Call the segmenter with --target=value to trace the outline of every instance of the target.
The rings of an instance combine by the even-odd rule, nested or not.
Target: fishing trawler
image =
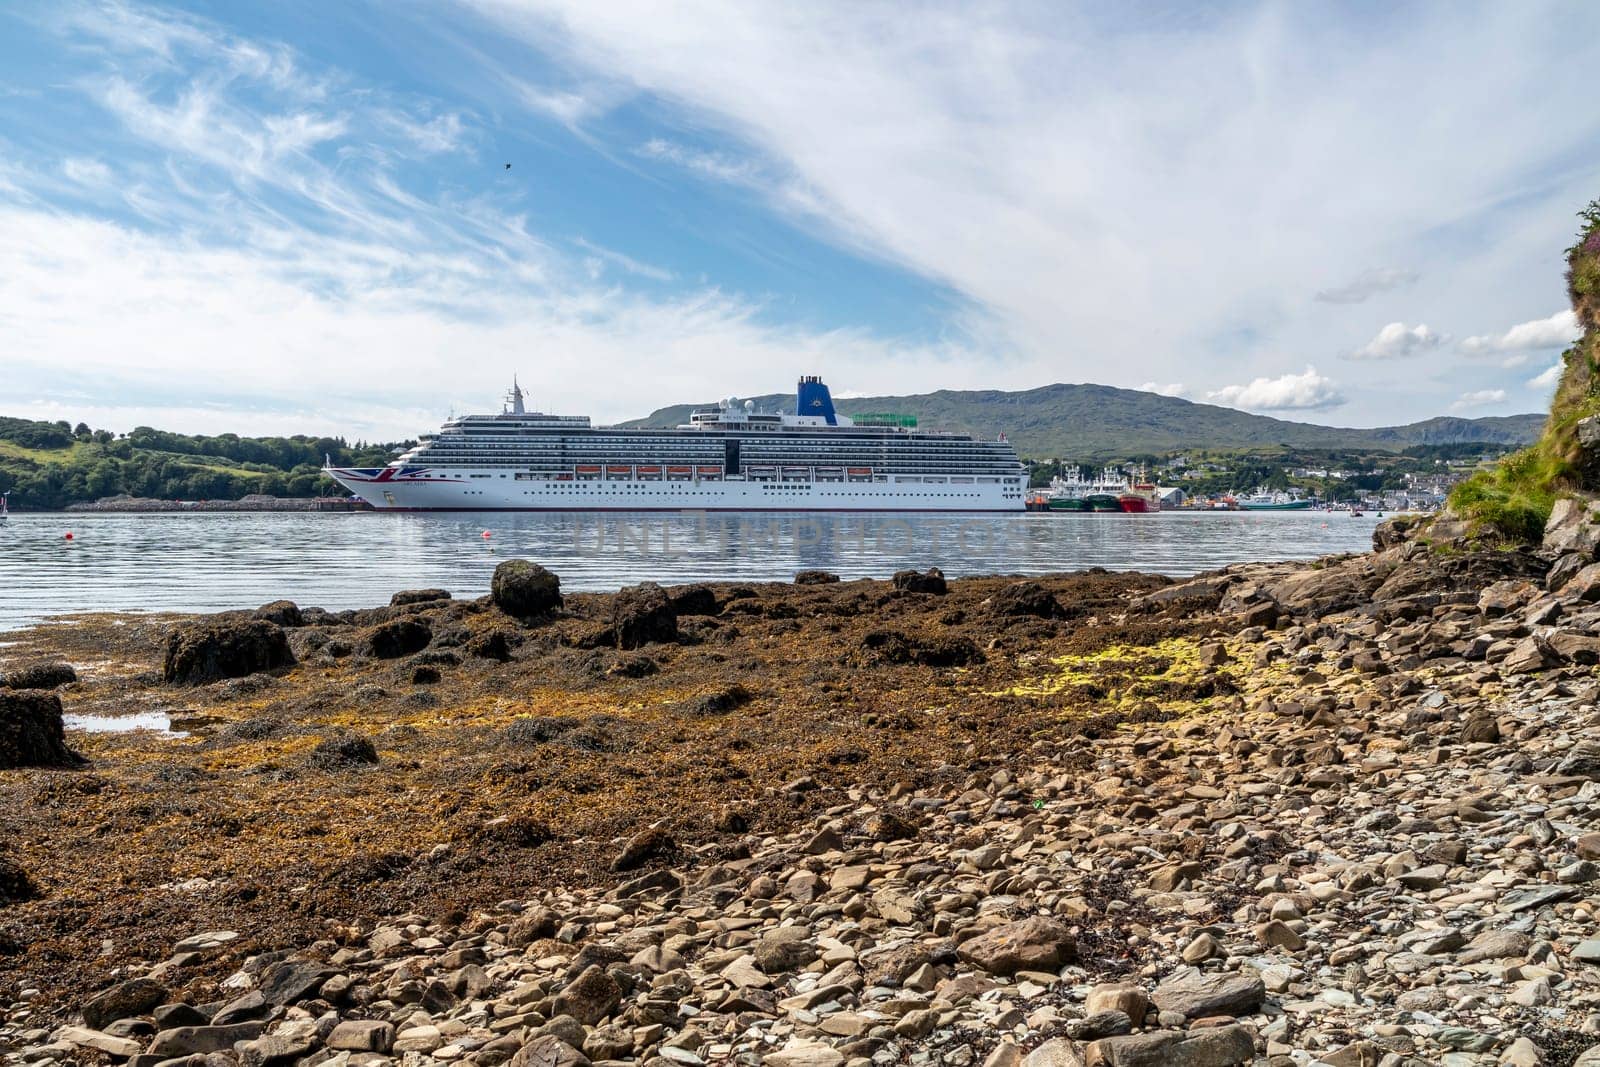
[[[913,416],[890,414],[846,416],[836,411],[828,388],[817,375],[799,380],[795,414],[757,411],[753,402],[730,399],[691,413],[689,422],[673,428],[595,427],[587,416],[553,415],[527,411],[525,394],[515,382],[500,414],[456,416],[383,468],[323,468],[326,474],[379,510],[735,510],[774,511],[1022,511],[1027,477],[1012,445],[1005,440],[921,429]]]

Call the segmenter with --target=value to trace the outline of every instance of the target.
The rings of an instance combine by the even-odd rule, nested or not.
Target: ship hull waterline
[[[483,511],[488,512],[624,512],[629,511],[838,512],[1021,513],[1024,503],[1001,484],[873,483],[776,481],[624,482],[605,480],[526,483],[505,478],[498,471],[485,478],[381,479],[361,471],[329,467],[325,472],[378,511],[415,512]]]

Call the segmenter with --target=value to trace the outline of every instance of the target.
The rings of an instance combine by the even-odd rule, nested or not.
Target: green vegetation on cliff
[[[1555,501],[1560,494],[1600,490],[1600,473],[1592,459],[1587,459],[1579,423],[1600,413],[1600,199],[1579,213],[1583,224],[1576,241],[1567,251],[1569,296],[1583,336],[1563,354],[1564,369],[1541,437],[1530,447],[1508,456],[1499,465],[1460,484],[1449,498],[1453,512],[1478,524],[1481,533],[1507,540],[1530,543],[1539,541]]]
[[[325,454],[339,466],[377,466],[390,460],[392,445],[349,444],[338,438],[285,437],[243,438],[236,435],[190,436],[141,427],[121,436],[80,423],[75,428],[66,421],[46,422],[0,417],[0,492],[10,492],[13,507],[44,510],[121,494],[164,499],[236,499],[254,493],[282,496],[342,495],[343,490],[319,472]]]

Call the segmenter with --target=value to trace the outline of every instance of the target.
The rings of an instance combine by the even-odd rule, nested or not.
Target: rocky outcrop
[[[366,632],[360,639],[360,650],[371,656],[382,659],[392,659],[414,654],[428,647],[433,637],[432,629],[426,620],[418,618],[399,618],[381,624]]]
[[[502,611],[518,619],[528,620],[546,616],[560,609],[563,604],[559,577],[538,564],[523,560],[509,560],[497,566],[491,580],[491,601]]]
[[[69,664],[57,661],[28,664],[0,675],[0,686],[15,689],[52,689],[78,681],[77,671]]]
[[[224,618],[215,620],[176,626],[169,632],[163,668],[163,678],[167,683],[195,685],[291,666],[295,661],[283,629],[274,623],[259,619],[240,620]]]
[[[60,698],[53,693],[33,690],[12,691],[0,689],[0,770],[24,767],[71,768],[83,766],[86,761],[66,745]]]
[[[931,567],[925,573],[912,570],[905,570],[894,573],[892,583],[895,589],[904,592],[943,596],[947,593],[948,586],[942,571],[936,567]]]
[[[646,582],[636,586],[622,589],[611,598],[610,629],[617,648],[625,650],[636,649],[650,643],[676,641],[678,637],[678,617],[666,592],[654,582]]]

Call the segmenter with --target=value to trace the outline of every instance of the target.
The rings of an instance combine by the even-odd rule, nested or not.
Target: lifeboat
[[[666,468],[666,474],[669,479],[676,480],[681,480],[691,478],[693,471],[693,467],[682,465],[673,465]]]
[[[633,468],[627,465],[608,465],[606,468],[606,474],[608,479],[616,479],[625,480],[631,477]]]
[[[574,470],[579,477],[598,477],[602,472],[602,467],[599,465],[577,465]]]
[[[782,471],[784,480],[808,480],[811,475],[811,471],[809,467],[803,466],[783,466]]]
[[[699,478],[708,479],[720,479],[723,473],[723,468],[720,466],[700,466],[696,468],[696,474]]]
[[[848,477],[853,480],[870,480],[873,475],[873,468],[869,467],[852,467],[847,469]]]
[[[659,480],[663,469],[659,466],[647,465],[643,465],[636,468],[638,477],[643,480]]]
[[[556,481],[572,481],[575,476],[571,473],[560,473],[554,476]]]
[[[777,468],[770,465],[753,465],[746,468],[749,477],[756,479],[769,479],[775,476],[777,472]]]

